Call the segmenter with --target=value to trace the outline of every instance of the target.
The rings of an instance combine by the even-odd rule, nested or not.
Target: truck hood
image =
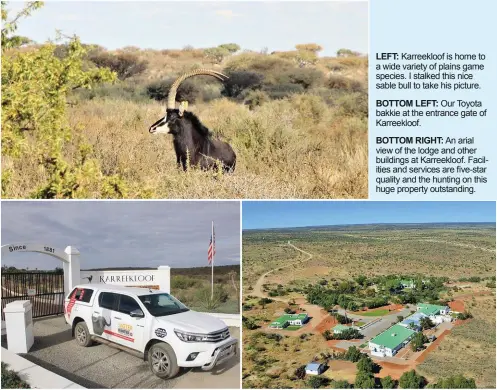
[[[219,331],[227,327],[227,326],[222,320],[206,314],[193,311],[190,311],[162,317],[156,317],[158,324],[167,324],[176,329],[188,332],[205,334]]]

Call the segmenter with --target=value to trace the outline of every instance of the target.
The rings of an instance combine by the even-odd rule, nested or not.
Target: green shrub
[[[200,281],[197,279],[192,278],[187,276],[180,275],[176,275],[171,278],[171,288],[175,290],[178,289],[185,289],[201,285]]]
[[[7,389],[20,389],[18,388],[27,389],[31,389],[30,385],[19,377],[18,373],[12,370],[8,369],[8,365],[1,361],[1,387]]]
[[[382,389],[392,389],[396,387],[396,381],[395,381],[390,377],[392,376],[387,376],[380,379]]]
[[[283,99],[295,94],[299,94],[304,92],[304,88],[300,85],[296,84],[287,83],[283,84],[272,85],[264,87],[264,90],[268,95],[271,99]]]
[[[223,285],[218,285],[214,287],[214,293],[211,297],[211,286],[202,287],[195,291],[195,298],[199,303],[202,306],[207,309],[215,309],[220,305],[228,300],[229,296]]]
[[[458,374],[447,378],[444,378],[435,383],[429,385],[428,388],[449,389],[470,389],[477,388],[474,378],[465,378],[462,374]]]
[[[307,381],[308,386],[311,388],[316,389],[326,385],[329,381],[329,379],[328,378],[317,375],[313,376],[311,376]]]
[[[335,103],[338,108],[337,113],[338,115],[349,116],[357,117],[363,119],[368,119],[368,95],[365,93],[352,93],[354,94],[349,94],[338,99]]]
[[[326,86],[331,89],[345,90],[352,92],[359,92],[364,90],[364,86],[360,81],[352,79],[348,77],[340,75],[330,75],[326,81]]]
[[[222,44],[218,46],[219,48],[227,50],[230,53],[234,53],[240,50],[241,49],[239,45],[235,43],[228,43],[226,44]]]
[[[69,123],[66,115],[68,91],[80,88],[91,88],[101,83],[114,81],[116,75],[107,69],[86,69],[84,65],[85,49],[78,38],[71,39],[67,44],[67,55],[63,60],[54,56],[55,44],[45,44],[27,52],[17,51],[5,55],[4,50],[16,42],[15,36],[9,36],[15,29],[15,23],[6,23],[2,33],[2,157],[15,161],[29,156],[37,160],[37,170],[43,174],[45,178],[28,196],[35,198],[90,198],[95,192],[105,197],[125,197],[127,193],[127,185],[119,176],[106,176],[101,169],[100,162],[94,157],[92,148]],[[2,196],[10,197],[10,182],[17,173],[5,167],[2,171]],[[71,139],[74,150],[72,158],[68,159],[65,150]],[[32,6],[32,2],[13,20],[18,20],[19,16],[26,16],[25,10]],[[6,11],[2,8],[2,21],[6,21],[8,16]]]
[[[145,88],[139,85],[124,83],[119,83],[117,84],[106,84],[95,87],[90,90],[84,89],[74,91],[72,95],[81,100],[90,100],[102,98],[108,98],[114,100],[121,100],[135,102],[137,103],[149,101]]]
[[[301,85],[304,89],[308,89],[312,87],[318,87],[323,85],[325,79],[324,74],[320,70],[309,68],[296,68],[279,74],[276,78],[276,82],[279,84],[294,84]]]
[[[208,48],[204,50],[204,55],[214,63],[218,64],[222,62],[224,58],[230,55],[230,51],[225,48],[221,47],[215,47],[211,48]]]
[[[348,49],[342,48],[337,51],[337,57],[356,57],[361,55],[359,52]]]
[[[355,381],[354,388],[365,389],[371,389],[375,388],[375,380],[373,374],[363,371],[358,371]]]
[[[423,388],[426,384],[426,379],[422,376],[417,374],[415,370],[413,368],[413,370],[403,373],[401,377],[400,376],[399,384],[401,388],[408,389],[419,389]]]
[[[228,73],[229,79],[224,82],[223,86],[222,95],[233,98],[238,98],[244,91],[249,90],[253,90],[260,87],[264,78],[262,74],[254,72],[246,71],[235,71]]]
[[[101,51],[103,52],[93,52],[88,57],[90,61],[100,68],[107,68],[117,73],[119,79],[124,80],[136,75],[143,73],[148,68],[148,61],[140,60],[138,56],[132,53],[127,52],[115,54]]]
[[[259,327],[252,318],[247,318],[249,317],[242,316],[242,323],[243,327],[249,330],[254,330],[258,328],[260,328]]]
[[[354,346],[350,346],[352,347],[349,347],[344,356],[345,360],[351,361],[354,362],[358,362],[364,354],[362,354],[358,348]]]
[[[248,105],[251,110],[252,110],[256,107],[260,106],[265,103],[269,102],[271,100],[269,96],[266,92],[259,90],[251,90],[245,95],[244,104]]]
[[[187,101],[190,103],[194,103],[201,95],[201,89],[197,82],[192,81],[194,80],[186,79],[180,86],[177,91],[176,96],[176,101]],[[146,88],[146,92],[149,97],[153,99],[158,101],[162,101],[166,100],[170,89],[176,78],[170,78],[168,79],[154,82],[149,84]]]
[[[306,372],[305,365],[302,365],[295,369],[294,374],[297,380],[298,379],[304,379],[306,374]]]
[[[316,53],[323,50],[322,46],[319,45],[315,43],[308,43],[304,44],[299,44],[295,45],[295,48],[300,51],[307,51],[311,52]]]

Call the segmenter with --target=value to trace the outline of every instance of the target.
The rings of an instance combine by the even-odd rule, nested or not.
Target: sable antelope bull
[[[235,170],[236,155],[231,146],[227,143],[215,138],[212,132],[200,122],[200,120],[192,113],[185,110],[187,106],[186,102],[181,103],[179,109],[175,109],[175,102],[177,90],[182,82],[188,78],[198,75],[209,75],[223,81],[229,78],[227,76],[219,72],[204,69],[200,69],[183,74],[175,80],[170,89],[167,100],[167,106],[166,115],[153,124],[148,131],[153,134],[164,133],[173,135],[173,143],[176,154],[177,162],[186,171],[188,159],[190,166],[200,166],[201,169],[216,169],[219,161],[222,163],[223,172],[231,172]]]

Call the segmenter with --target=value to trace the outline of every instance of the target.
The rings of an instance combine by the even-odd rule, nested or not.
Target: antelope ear
[[[188,107],[188,103],[187,101],[183,101],[180,103],[179,110],[179,115],[182,116],[183,116],[184,112],[187,108]]]

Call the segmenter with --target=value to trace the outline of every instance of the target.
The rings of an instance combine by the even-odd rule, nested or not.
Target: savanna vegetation
[[[413,225],[374,225],[330,227],[316,227],[262,231],[254,230],[243,232],[244,288],[252,286],[261,274],[270,269],[277,269],[290,263],[294,264],[283,272],[276,272],[267,279],[268,289],[281,284],[287,288],[304,288],[311,284],[323,283],[323,279],[330,285],[363,276],[367,278],[386,278],[387,275],[406,276],[425,279],[432,277],[449,278],[454,285],[447,294],[456,295],[462,293],[457,286],[472,276],[483,289],[488,282],[491,286],[495,276],[495,226],[490,224],[463,224],[445,225],[435,224]],[[314,255],[310,261],[302,262],[308,257],[285,244],[290,241],[299,248]],[[425,296],[429,299],[436,299],[436,296]],[[393,290],[397,285],[390,285]]]
[[[240,266],[214,266],[214,295],[211,299],[211,267],[177,268],[171,268],[171,292],[181,301],[194,310],[210,312],[229,313],[240,313]]]
[[[244,344],[249,346],[250,352],[243,354],[243,386],[247,388],[300,388],[304,387],[357,388],[454,388],[495,387],[495,226],[491,224],[442,224],[334,226],[243,231],[243,282]],[[348,311],[361,310],[360,317],[371,313],[376,317],[390,313],[389,304],[413,304],[421,302],[444,304],[455,300],[462,311],[456,316],[459,322],[435,349],[427,351],[426,360],[399,376],[383,376],[383,368],[370,365],[366,358],[359,366],[363,353],[353,346],[341,354],[334,350],[336,336],[331,333],[335,323],[348,324],[351,320],[336,311],[341,306]],[[310,304],[319,305],[337,320],[329,321],[330,328],[318,331],[308,328],[294,335],[278,334],[283,338],[277,343],[268,343],[263,335],[273,330],[266,328],[270,321],[288,309],[295,310],[309,309]],[[301,375],[301,367],[310,361],[318,361],[331,366],[316,381]],[[253,294],[257,280],[270,269],[276,270],[265,277],[261,289],[267,294],[272,293],[274,301],[261,303]],[[424,351],[428,340],[421,333],[409,345],[417,351]],[[300,249],[312,254],[312,259],[288,245],[288,241]],[[420,325],[426,330],[433,326],[425,319]],[[399,315],[396,320],[401,321],[404,317]]]
[[[76,37],[57,36],[55,43],[34,43],[15,34],[18,23],[42,6],[42,2],[29,2],[21,15],[9,15],[7,5],[2,4],[2,195],[6,198],[363,198],[367,196],[367,57],[346,49],[340,50],[336,57],[319,56],[322,47],[317,44],[297,44],[294,51],[269,53],[244,50],[232,42],[209,48],[186,46],[182,49],[144,50],[132,46],[111,52],[94,44],[84,44]],[[191,169],[186,173],[178,169],[170,136],[150,136],[147,128],[165,113],[164,99],[174,78],[183,72],[207,67],[230,75],[229,81],[223,84],[203,76],[185,82],[179,89],[177,99],[188,101],[190,110],[197,114],[204,124],[233,146],[238,156],[235,174],[228,175]]]

